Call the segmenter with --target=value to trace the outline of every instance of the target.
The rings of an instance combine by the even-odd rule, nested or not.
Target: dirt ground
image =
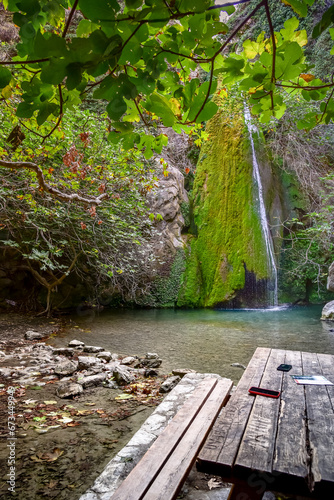
[[[97,387],[87,389],[78,397],[71,399],[59,399],[55,393],[55,380],[44,381],[45,385],[39,385],[39,376],[33,386],[23,387],[17,386],[15,390],[15,462],[15,498],[23,500],[29,498],[38,500],[48,498],[75,500],[91,485],[109,461],[130,439],[162,399],[157,390],[163,379],[162,377],[135,381],[140,385],[145,385],[147,391],[156,396],[147,398],[143,395],[132,394],[130,399],[114,399],[118,396],[130,397],[128,388],[116,389]],[[35,343],[24,339],[24,333],[29,329],[43,330],[51,334],[61,329],[63,325],[60,321],[6,314],[0,317],[0,350],[10,355],[15,348]],[[8,422],[8,387],[15,385],[15,380],[8,377],[0,377],[0,437],[3,444],[0,449],[0,497],[5,499],[13,498],[12,492],[8,491],[10,449],[7,445],[9,435]],[[11,366],[12,361],[5,358],[0,367]],[[35,360],[31,359],[32,367]]]

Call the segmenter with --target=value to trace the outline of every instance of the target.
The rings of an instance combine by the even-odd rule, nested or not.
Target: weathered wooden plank
[[[322,372],[323,375],[330,381],[334,384],[334,357],[333,355],[325,354],[317,354],[318,361],[319,361]],[[328,386],[326,387],[331,401],[332,407],[334,410],[334,385],[332,386]]]
[[[231,380],[225,379],[218,381],[209,397],[196,416],[188,430],[153,483],[150,488],[144,496],[142,500],[162,500],[175,499],[185,479],[189,473],[199,451],[211,428],[222,406],[227,399],[233,384]]]
[[[231,471],[235,460],[244,431],[250,413],[255,399],[247,393],[250,386],[259,386],[271,351],[269,348],[257,348],[252,358],[229,401],[218,417],[208,438],[203,448],[200,452],[197,462],[197,468],[200,470],[205,470],[213,464],[217,473],[221,465],[225,473]]]
[[[306,407],[304,389],[302,385],[297,385],[289,374],[299,375],[303,374],[301,354],[299,351],[285,351],[285,363],[292,365],[291,371],[284,373],[283,377],[281,401],[278,422],[278,426],[273,467],[273,472],[283,473],[304,478],[307,478],[309,473],[309,456],[307,452],[306,439],[306,428],[305,415]]]
[[[324,481],[334,482],[334,418],[333,409],[327,386],[319,386],[305,385],[306,405],[309,443],[311,454],[311,486],[315,486]],[[322,367],[316,354],[302,352],[302,358],[304,375],[323,375]],[[324,364],[324,357],[320,360]]]
[[[141,460],[112,496],[112,500],[137,500],[141,499],[151,484],[155,479],[171,455],[190,427],[192,423],[212,393],[218,382],[216,378],[207,378],[200,383],[193,393],[157,439],[152,445]],[[230,385],[233,383],[229,381]]]
[[[240,468],[254,469],[267,472],[272,472],[272,468],[278,416],[280,404],[280,398],[276,399],[257,395],[255,400],[245,431],[235,463],[235,468]],[[271,351],[261,382],[261,387],[279,391],[281,391],[283,372],[276,370],[280,364],[285,362],[285,350],[275,350]],[[249,396],[251,399],[255,396]]]

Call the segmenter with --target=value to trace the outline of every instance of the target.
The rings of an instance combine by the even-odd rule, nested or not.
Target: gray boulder
[[[165,393],[169,392],[180,382],[181,378],[182,377],[177,376],[173,376],[168,378],[167,378],[160,387],[159,392],[161,393]]]
[[[74,339],[68,343],[69,348],[70,347],[76,348],[80,347],[79,348],[84,346],[85,345],[84,342],[77,340]]]
[[[65,359],[59,363],[54,367],[54,373],[61,376],[65,376],[73,374],[77,369],[78,367],[78,362]]]
[[[71,381],[67,381],[62,383],[57,387],[56,391],[56,395],[61,398],[66,398],[78,395],[82,393],[83,392],[83,388],[81,384],[72,382]]]
[[[78,359],[78,366],[79,370],[82,370],[96,368],[101,365],[101,360],[95,357],[91,356],[79,356]]]
[[[37,340],[42,339],[45,335],[45,334],[31,330],[28,330],[25,334],[25,338],[28,340]]]
[[[97,386],[102,384],[106,378],[107,374],[105,373],[99,373],[94,375],[78,378],[78,382],[85,388],[93,386]]]
[[[129,365],[133,364],[136,360],[136,358],[132,356],[127,356],[129,357],[126,357],[121,360],[121,364],[124,365]]]
[[[53,350],[53,354],[56,355],[60,355],[72,357],[75,353],[75,351],[73,348],[69,347],[65,348],[56,348]]]
[[[116,366],[113,372],[113,375],[117,384],[120,385],[127,385],[133,383],[135,380],[135,378],[125,367],[121,366]]]
[[[97,358],[103,359],[107,361],[108,362],[112,359],[112,355],[111,352],[107,351],[102,351],[97,354]]]
[[[321,320],[334,321],[334,300],[326,304],[323,309],[322,312]]]
[[[103,347],[93,346],[84,346],[83,351],[89,353],[97,353],[105,351]]]

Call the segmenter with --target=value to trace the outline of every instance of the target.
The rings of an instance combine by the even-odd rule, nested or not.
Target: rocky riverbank
[[[12,499],[8,481],[15,476],[15,496],[19,499],[27,498],[27,491],[33,499],[56,498],[76,499],[91,485],[104,468],[106,464],[128,441],[163,398],[164,392],[169,391],[180,379],[182,373],[168,377],[160,372],[161,359],[154,353],[148,353],[143,357],[132,356],[120,357],[117,353],[107,352],[98,346],[87,346],[78,339],[61,348],[55,348],[47,344],[47,338],[60,330],[62,326],[60,322],[17,316],[5,316],[0,319],[2,334],[0,348],[0,401],[1,438],[16,438],[13,450],[2,446],[0,453],[1,480],[0,497]],[[7,475],[10,471],[8,463],[10,451],[15,463],[11,478]],[[13,418],[8,427],[8,408],[13,411]],[[14,408],[9,400],[12,391],[14,395]]]

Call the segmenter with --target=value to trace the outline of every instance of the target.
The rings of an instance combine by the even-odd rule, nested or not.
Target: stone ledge
[[[159,435],[164,429],[196,387],[200,381],[207,377],[214,377],[218,379],[222,379],[222,377],[216,374],[189,373],[185,375],[176,387],[167,395],[163,401],[146,420],[142,426],[134,435],[126,446],[109,462],[104,470],[101,474],[95,481],[92,487],[81,496],[79,500],[110,500],[110,496],[114,493],[121,483],[140,460],[145,453]]]

